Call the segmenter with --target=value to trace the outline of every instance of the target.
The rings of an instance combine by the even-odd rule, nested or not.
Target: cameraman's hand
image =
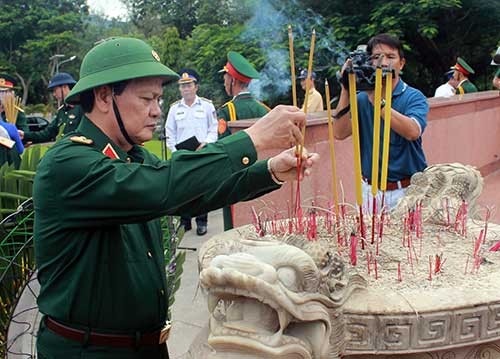
[[[290,148],[269,159],[270,163],[270,167],[276,178],[281,181],[292,181],[297,180],[297,160],[295,148]],[[307,149],[303,147],[299,180],[302,180],[306,176],[311,176],[311,169],[319,160],[319,154],[315,153],[308,153]]]
[[[347,68],[352,66],[352,59],[348,58],[342,67],[341,72],[341,77],[343,77],[345,72]],[[342,90],[343,89],[347,91],[348,91],[348,88],[344,87],[344,85],[341,81]]]
[[[305,113],[296,107],[292,106],[279,105],[250,127],[245,130],[252,140],[257,151],[280,148],[288,148],[290,144],[301,143],[302,139],[301,129],[306,123]]]

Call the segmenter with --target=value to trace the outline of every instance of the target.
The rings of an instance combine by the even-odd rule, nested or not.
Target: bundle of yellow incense
[[[16,123],[18,111],[20,110],[22,111],[20,106],[21,102],[20,98],[12,94],[8,94],[3,97],[2,102],[5,112],[6,121],[9,123],[14,124]]]

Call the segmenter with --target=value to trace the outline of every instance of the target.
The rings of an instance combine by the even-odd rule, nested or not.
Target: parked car
[[[37,115],[26,115],[27,119],[28,127],[31,132],[41,131],[49,125],[49,121],[41,116]]]

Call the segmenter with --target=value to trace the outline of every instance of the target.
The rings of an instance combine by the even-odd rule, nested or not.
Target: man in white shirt
[[[446,77],[447,75],[448,80],[447,82],[441,85],[435,90],[435,94],[434,97],[450,97],[456,94],[456,87],[458,83],[453,76],[454,70],[451,70],[445,73]]]
[[[181,77],[178,81],[179,89],[182,99],[173,103],[170,107],[167,118],[165,130],[167,141],[167,147],[173,152],[177,151],[176,145],[188,140],[191,146],[194,142],[196,147],[191,150],[198,150],[203,147],[206,143],[215,142],[218,137],[217,130],[218,126],[215,108],[210,100],[197,96],[197,92],[199,88],[199,76],[196,71],[189,69],[184,69],[179,72]],[[207,213],[196,216],[197,230],[197,234],[201,236],[207,234]],[[181,223],[186,231],[191,229],[191,217],[181,217]]]

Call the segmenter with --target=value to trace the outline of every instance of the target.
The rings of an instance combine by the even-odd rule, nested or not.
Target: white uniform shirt
[[[447,83],[441,85],[436,89],[434,97],[450,97],[454,95],[455,95],[455,88],[452,86],[447,82]]]
[[[188,106],[183,99],[172,104],[169,110],[165,128],[165,132],[167,139],[167,146],[172,152],[176,151],[175,145],[195,135],[200,143],[207,142],[205,143],[215,142],[218,137],[217,130],[218,124],[216,115],[216,111],[211,101],[197,96],[192,105]]]

